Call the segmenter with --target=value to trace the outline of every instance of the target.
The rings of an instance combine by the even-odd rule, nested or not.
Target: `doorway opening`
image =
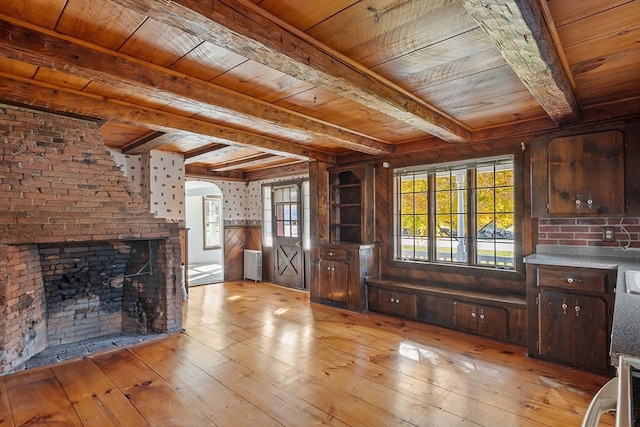
[[[194,286],[222,282],[224,278],[223,229],[223,195],[221,189],[213,183],[201,181],[185,181],[186,222],[187,234],[186,279],[188,286]]]

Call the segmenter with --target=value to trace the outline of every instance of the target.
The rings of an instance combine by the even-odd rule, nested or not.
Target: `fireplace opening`
[[[159,332],[153,325],[154,314],[160,302],[158,284],[164,282],[161,269],[152,267],[157,263],[158,240],[124,241],[70,243],[52,245],[46,244],[38,245],[43,277],[48,347],[115,334],[143,334]]]
[[[4,285],[9,301],[8,315],[1,326],[0,332],[5,331],[0,347],[0,371],[7,372],[49,364],[69,357],[60,357],[61,352],[72,357],[81,356],[104,349],[104,344],[119,346],[166,335],[177,330],[182,299],[179,277],[174,274],[176,242],[168,238],[46,243],[6,246],[13,264]]]

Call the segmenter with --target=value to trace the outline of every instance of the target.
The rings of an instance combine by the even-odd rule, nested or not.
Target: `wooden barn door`
[[[273,187],[273,214],[274,236],[274,281],[278,284],[295,288],[304,288],[304,255],[302,243],[302,228],[301,193],[299,183]]]

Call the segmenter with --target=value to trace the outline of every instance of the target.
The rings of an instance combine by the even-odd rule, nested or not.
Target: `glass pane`
[[[220,247],[222,239],[221,237],[222,207],[222,199],[218,196],[203,196],[204,240],[204,249]]]
[[[297,206],[296,204],[292,204],[290,207],[291,211],[291,220],[298,220]]]
[[[299,201],[299,197],[298,190],[296,186],[290,188],[290,200],[288,201],[295,202]]]
[[[294,237],[298,237],[298,222],[296,221],[292,221],[291,224],[291,236]]]
[[[272,189],[271,186],[264,186],[262,192],[263,190],[263,208],[262,217],[263,225],[262,229],[263,235],[263,247],[272,247],[273,243],[272,218],[272,212],[271,208],[272,204],[271,193]]]
[[[513,187],[514,183],[513,164],[505,165],[508,169],[497,170],[496,173],[496,179],[495,177],[496,186],[508,186]]]
[[[408,235],[412,236],[415,234],[414,217],[413,215],[402,215],[401,218],[401,234],[404,235]]]
[[[284,210],[283,205],[278,205],[276,206],[275,207],[276,213],[275,218],[276,216],[276,220],[281,220],[285,219],[284,216]]]
[[[496,188],[496,212],[513,212],[514,207],[514,202],[513,187],[504,187],[502,188]]]
[[[289,221],[284,221],[284,237],[291,237],[291,222]]]
[[[310,188],[309,181],[304,180],[302,187],[303,209],[303,221],[302,225],[303,235],[303,248],[306,250],[310,250],[311,243],[310,232]]]
[[[428,197],[426,193],[419,193],[415,194],[415,213],[418,214],[426,214],[428,211]]]
[[[436,178],[436,186],[435,191],[441,191],[450,190],[452,185],[452,181],[451,178],[448,174],[445,176],[438,175]]]
[[[482,170],[478,170],[476,177],[477,188],[490,188],[494,187],[495,183],[495,177],[493,167],[486,169]]]
[[[285,231],[284,230],[284,222],[282,221],[277,221],[276,224],[276,234],[279,238],[280,237],[284,236]]]
[[[479,189],[476,191],[477,213],[493,213],[495,208],[494,201],[494,191],[493,187],[488,189]],[[481,227],[482,223],[478,223],[478,227]]]
[[[274,190],[274,203],[281,203],[283,200],[283,190],[282,188],[278,188]]]
[[[282,205],[278,207],[280,207],[284,209],[284,219],[286,220],[290,220],[291,218],[290,209],[290,205]]]
[[[400,201],[401,205],[400,209],[403,214],[410,214],[414,213],[414,197],[413,193],[409,193],[407,194],[403,194],[401,195],[401,199]]]

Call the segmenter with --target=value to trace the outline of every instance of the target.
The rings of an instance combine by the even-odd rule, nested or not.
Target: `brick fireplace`
[[[182,328],[182,285],[180,239],[180,224],[153,217],[140,195],[136,193],[104,145],[96,122],[0,104],[0,195],[0,327],[0,375],[20,369],[26,361],[49,347],[112,334],[146,334],[175,332]]]

